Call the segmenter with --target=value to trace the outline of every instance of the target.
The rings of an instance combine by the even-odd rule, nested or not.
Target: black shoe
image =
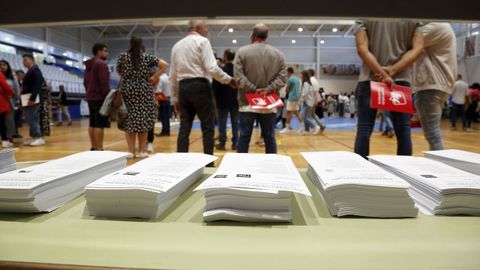
[[[236,144],[232,144],[231,150],[232,149],[233,150],[237,150]]]
[[[224,150],[226,150],[225,145],[226,144],[218,144],[214,146],[216,147],[215,148],[218,150],[226,151]]]

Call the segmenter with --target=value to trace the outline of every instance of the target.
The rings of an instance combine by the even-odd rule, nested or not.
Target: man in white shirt
[[[160,76],[160,81],[157,86],[157,92],[162,93],[168,99],[159,101],[159,117],[162,124],[162,131],[156,136],[170,136],[170,110],[171,88],[169,79],[168,75],[165,73]]]
[[[198,115],[201,123],[204,153],[209,154],[213,154],[214,146],[214,128],[215,116],[213,100],[213,93],[210,82],[212,78],[223,84],[230,84],[235,87],[235,83],[231,77],[218,67],[210,42],[206,37],[208,36],[208,29],[206,24],[201,20],[193,20],[189,22],[188,28],[189,32],[187,36],[175,44],[172,50],[171,57],[171,69],[170,80],[172,84],[172,92],[174,96],[176,110],[180,110],[180,128],[177,141],[177,152],[188,152],[189,148],[189,137],[195,115]],[[208,165],[213,167],[213,163]]]
[[[466,130],[466,120],[465,107],[465,103],[468,93],[468,84],[462,80],[462,76],[458,73],[457,80],[454,85],[453,91],[451,95],[452,106],[451,119],[453,129],[456,130],[456,119],[459,112],[462,119],[463,130]]]

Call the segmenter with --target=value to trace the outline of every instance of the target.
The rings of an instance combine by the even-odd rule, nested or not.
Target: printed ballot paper
[[[0,175],[0,212],[49,212],[59,207],[82,194],[86,185],[107,174],[125,167],[127,162],[126,159],[128,153],[109,151],[86,151],[44,163],[13,171],[8,172]]]
[[[88,215],[115,217],[157,218],[186,190],[196,181],[203,176],[204,166],[216,160],[215,156],[197,153],[175,153],[165,154],[156,154],[146,159],[140,161],[128,167],[105,176],[92,183],[86,187],[85,197],[87,202]]]
[[[203,215],[204,221],[228,220],[246,222],[290,222],[292,218],[291,211],[291,201],[292,193],[297,193],[309,196],[311,195],[289,156],[270,154],[236,154],[230,153],[225,155],[220,166],[216,172],[194,190],[205,190],[206,204]]]
[[[409,183],[369,162],[358,155],[350,152],[336,151],[334,152],[309,152],[301,153],[309,165],[307,174],[319,190],[326,203],[331,214],[339,217],[352,215],[359,216],[388,218],[399,217],[415,217],[418,212],[413,200],[408,193]]]

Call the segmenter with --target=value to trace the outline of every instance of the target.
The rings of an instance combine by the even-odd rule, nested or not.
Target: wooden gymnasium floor
[[[73,121],[73,126],[62,126],[58,127],[52,126],[52,135],[46,138],[46,145],[38,147],[30,147],[17,144],[18,150],[15,156],[18,162],[54,159],[78,152],[90,149],[88,133],[88,119]],[[355,131],[351,130],[327,130],[321,135],[300,136],[295,133],[286,135],[277,133],[278,154],[289,155],[299,169],[308,166],[299,153],[303,151],[333,151],[338,150],[353,151]],[[456,148],[480,153],[480,132],[478,123],[466,132],[462,131],[452,131],[447,120],[442,120],[442,133],[446,148]],[[371,154],[396,154],[396,138],[388,138],[375,131],[371,140]],[[108,150],[127,151],[127,147],[123,132],[119,131],[116,127],[116,123],[112,123],[112,128],[105,130],[104,148]],[[161,152],[176,152],[176,142],[178,130],[173,129],[170,137],[155,137],[154,145],[156,153]],[[422,151],[428,150],[428,145],[423,136],[422,130],[412,131],[413,151],[414,156],[422,156]],[[202,143],[201,132],[198,128],[192,130],[190,152],[202,152]],[[254,141],[260,136],[257,129],[251,139],[250,153],[260,153],[264,152],[264,147],[255,145]],[[216,166],[218,166],[224,154],[231,151],[229,142],[226,151],[214,151],[219,158],[216,162]],[[28,134],[28,129],[24,126],[20,131],[23,135]],[[140,160],[133,159],[130,163]],[[159,127],[154,131],[159,133]]]

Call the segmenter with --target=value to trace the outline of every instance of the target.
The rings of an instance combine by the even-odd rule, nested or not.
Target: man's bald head
[[[208,29],[206,23],[202,20],[190,20],[188,23],[188,31],[191,32],[196,32],[203,36],[208,36]]]
[[[254,26],[252,34],[252,38],[266,39],[268,36],[268,30],[269,30],[267,25],[263,23],[259,23]]]

